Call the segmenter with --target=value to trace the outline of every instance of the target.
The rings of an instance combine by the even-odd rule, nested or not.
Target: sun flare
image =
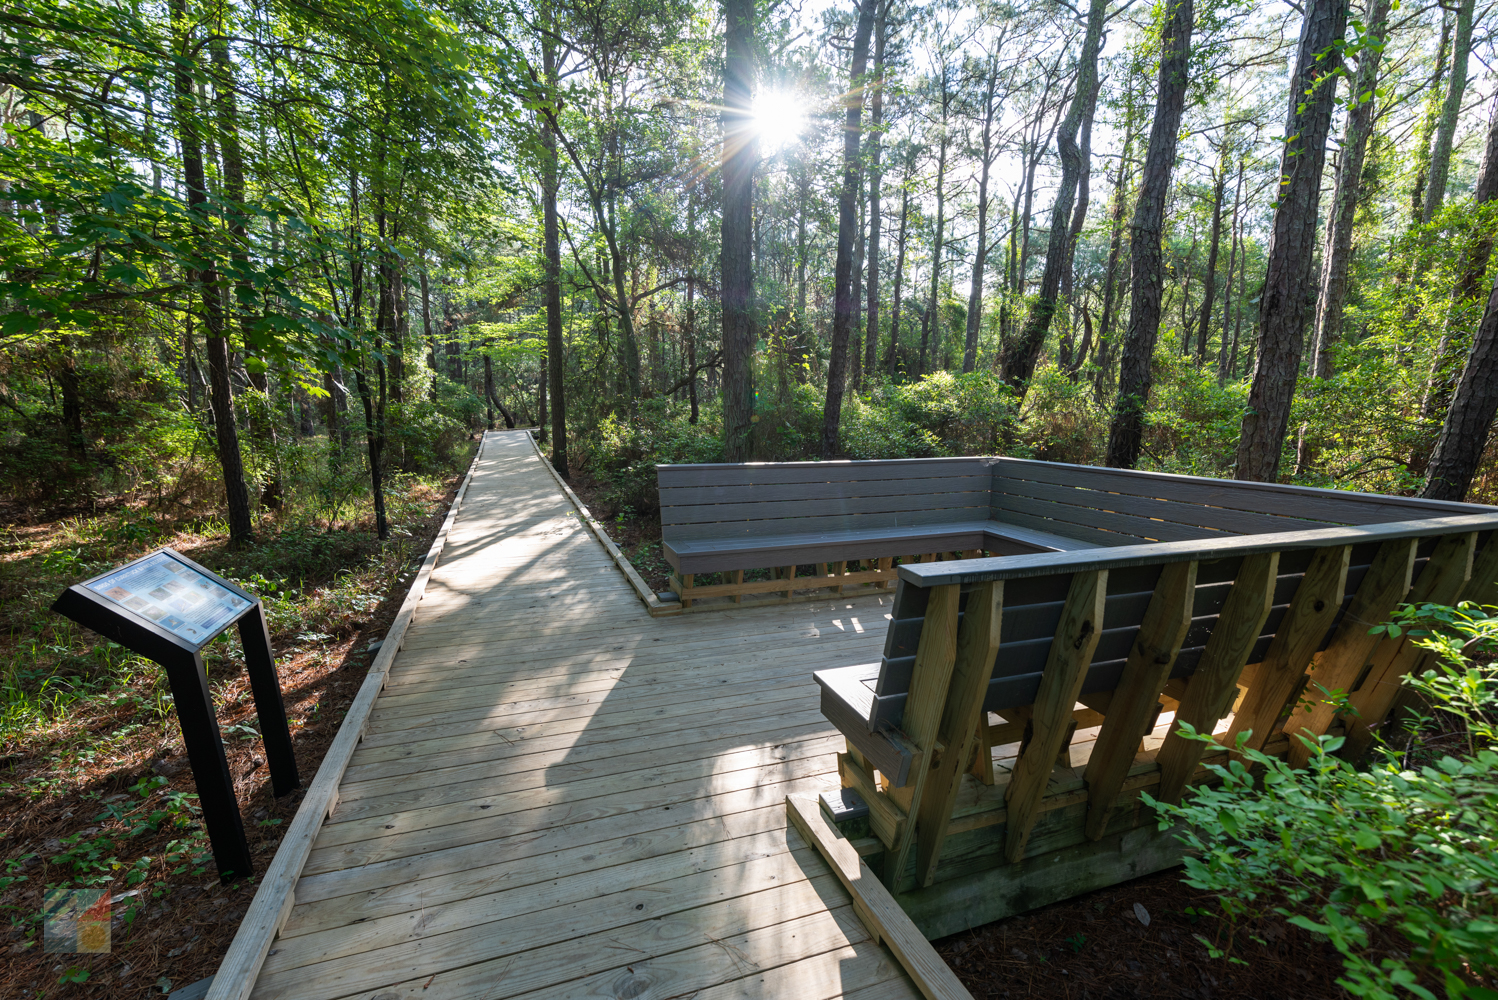
[[[754,100],[753,111],[757,131],[763,153],[773,153],[797,141],[805,123],[804,108],[805,98],[788,92],[770,91],[759,94]]]

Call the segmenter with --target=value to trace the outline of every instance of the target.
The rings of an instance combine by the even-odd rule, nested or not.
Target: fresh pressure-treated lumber
[[[1174,564],[1164,567],[1128,656],[1086,768],[1085,777],[1090,794],[1086,831],[1089,838],[1100,841],[1131,764],[1134,752],[1157,714],[1156,703],[1189,628],[1196,587],[1197,563]]]
[[[1270,736],[1289,699],[1297,692],[1314,653],[1321,644],[1343,600],[1351,546],[1336,546],[1318,550],[1296,590],[1295,595],[1256,674],[1255,683],[1240,707],[1222,742],[1233,747],[1240,732],[1250,732],[1247,746],[1260,750]]]
[[[1022,857],[1057,754],[1071,730],[1072,712],[1101,632],[1108,574],[1104,571],[1074,573],[1032,711],[1030,741],[1015,767],[1006,794],[1008,812],[1005,855],[1012,863]]]

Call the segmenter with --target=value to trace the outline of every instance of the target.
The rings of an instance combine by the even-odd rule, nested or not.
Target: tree
[[[1498,283],[1489,294],[1482,320],[1474,336],[1465,367],[1429,462],[1422,497],[1439,500],[1463,500],[1474,477],[1486,446],[1494,419],[1498,412]]]
[[[1308,0],[1296,65],[1292,80],[1272,232],[1261,304],[1255,371],[1238,443],[1235,477],[1242,480],[1272,481],[1276,478],[1304,346],[1305,327],[1314,303],[1316,287],[1312,270],[1317,230],[1317,215],[1326,144],[1334,106],[1340,56],[1335,46],[1342,41],[1346,25],[1346,6],[1338,0]]]
[[[541,377],[550,381],[552,465],[564,479],[569,476],[566,410],[565,363],[562,323],[561,288],[561,265],[557,200],[559,185],[556,134],[552,124],[555,114],[541,122],[541,186],[543,211],[547,366]],[[545,84],[551,94],[555,96],[557,83],[556,39],[548,26],[541,33]],[[426,277],[423,271],[423,291],[425,295]]]
[[[845,109],[842,178],[838,204],[838,222],[834,301],[834,319],[820,447],[821,456],[825,459],[838,454],[841,407],[848,362],[849,341],[857,318],[858,292],[854,275],[854,244],[858,229],[858,205],[861,182],[860,142],[862,109],[870,38],[872,32],[877,0],[860,0],[852,51],[849,88],[844,100]]]
[[[224,479],[231,545],[245,545],[253,539],[253,522],[233,408],[229,353],[215,255],[210,251],[201,255],[201,264],[189,271],[189,280],[199,291],[207,335],[207,349],[210,377],[210,404],[214,420],[215,442]],[[193,65],[194,40],[184,0],[173,0],[170,8],[174,40],[172,75],[175,95],[174,110],[184,185],[200,238],[206,242],[213,208],[205,177]]]
[[[1161,243],[1163,232],[1165,203],[1175,158],[1188,81],[1191,34],[1194,29],[1194,0],[1180,0],[1170,7],[1161,29],[1160,56],[1155,112],[1136,207],[1131,223],[1131,262],[1130,317],[1123,348],[1117,396],[1108,439],[1106,463],[1112,467],[1134,468],[1142,448],[1144,415],[1153,380],[1151,365],[1161,317],[1164,277]]]
[[[1467,81],[1467,71],[1472,42],[1475,0],[1460,0],[1456,10],[1455,36],[1453,42],[1451,69],[1448,76],[1447,92],[1442,106],[1430,155],[1430,164],[1423,208],[1423,220],[1428,223],[1440,208],[1445,195],[1456,128]]]
[[[724,0],[726,53],[722,121],[722,168],[723,186],[721,276],[725,458],[732,463],[750,459],[750,433],[753,404],[753,199],[754,173],[759,154],[752,107],[753,100],[755,0]]]
[[[1062,170],[1054,204],[1045,265],[1039,289],[1025,325],[1013,350],[1008,354],[1003,377],[1023,395],[1034,372],[1055,312],[1063,274],[1068,265],[1072,210],[1083,168],[1083,159],[1077,140],[1084,121],[1090,121],[1097,92],[1097,67],[1108,0],[1090,0],[1085,32],[1079,56],[1075,91],[1068,111],[1056,135],[1057,148]],[[1165,84],[1164,65],[1167,60],[1162,47],[1162,96]],[[1189,37],[1191,28],[1188,24],[1184,30]],[[1183,67],[1181,86],[1185,83]]]

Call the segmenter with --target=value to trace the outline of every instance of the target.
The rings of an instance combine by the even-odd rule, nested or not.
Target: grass
[[[371,660],[368,643],[383,636],[473,451],[468,444],[441,473],[397,475],[386,490],[391,539],[375,539],[369,491],[351,490],[331,512],[314,482],[290,483],[283,510],[260,513],[255,544],[231,551],[221,512],[209,504],[175,512],[140,502],[115,503],[107,513],[0,528],[0,813],[6,840],[0,863],[0,911],[8,922],[7,961],[0,968],[0,995],[17,997],[158,995],[212,973],[254,891],[253,879],[218,885],[165,675],[157,666],[48,610],[64,588],[162,546],[170,546],[263,598],[303,783],[310,780]],[[301,797],[272,798],[237,635],[232,628],[203,650],[208,677],[253,854],[262,870]],[[114,899],[111,954],[52,955],[43,952],[42,905],[47,890],[104,887]]]

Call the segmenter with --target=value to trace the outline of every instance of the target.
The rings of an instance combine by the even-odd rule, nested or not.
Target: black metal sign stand
[[[56,601],[51,609],[160,665],[166,670],[218,872],[225,881],[247,875],[254,869],[210,693],[201,648],[237,620],[274,794],[279,797],[301,786],[263,608],[258,598],[170,549],[165,549],[68,589]],[[146,615],[93,590],[90,585],[149,560],[159,560],[163,552],[190,572],[245,601],[247,605],[202,639],[183,638],[147,615],[161,610],[148,605]]]

